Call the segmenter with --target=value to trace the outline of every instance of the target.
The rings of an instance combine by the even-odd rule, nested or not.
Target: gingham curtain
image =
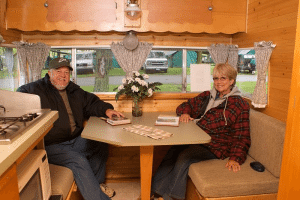
[[[260,41],[262,42],[258,42],[254,43],[255,55],[256,62],[257,76],[257,81],[252,98],[252,105],[257,108],[264,108],[267,104],[266,82],[266,73],[268,68],[269,60],[271,56],[272,52],[276,45],[272,44],[271,40],[270,42]]]
[[[41,72],[46,60],[50,50],[50,47],[43,43],[32,43],[18,42],[14,44],[18,45],[17,46],[17,51],[20,63],[20,81],[19,85],[23,85],[30,82],[35,81],[41,78]],[[29,70],[29,72],[27,69],[26,62],[28,62]]]
[[[152,44],[150,44],[146,42],[139,42],[138,46],[137,48],[133,50],[129,50],[124,47],[123,42],[119,42],[117,43],[112,43],[111,45],[111,49],[118,63],[121,67],[126,73],[126,77],[132,77],[132,72],[134,71],[138,71],[143,65],[146,59],[152,48]]]
[[[236,45],[217,44],[216,44],[212,44],[209,48],[208,46],[208,50],[215,64],[216,63],[226,63],[228,60],[228,63],[236,69],[237,69],[238,55],[238,46]]]

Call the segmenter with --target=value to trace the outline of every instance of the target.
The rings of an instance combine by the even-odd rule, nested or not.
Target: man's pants
[[[48,157],[49,163],[67,167],[72,170],[74,177],[76,183],[81,193],[85,200],[111,200],[108,196],[101,191],[99,184],[104,182],[105,178],[106,163],[108,155],[108,145],[104,143],[99,142],[82,138],[79,136],[72,140],[65,142],[57,144],[51,145],[45,147]]]

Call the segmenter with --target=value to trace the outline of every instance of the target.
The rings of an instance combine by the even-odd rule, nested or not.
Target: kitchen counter
[[[25,152],[49,129],[58,118],[58,111],[51,111],[47,113],[35,124],[34,124],[26,129],[20,137],[16,139],[13,143],[4,145],[0,145],[0,176],[11,166],[22,156],[24,152]]]

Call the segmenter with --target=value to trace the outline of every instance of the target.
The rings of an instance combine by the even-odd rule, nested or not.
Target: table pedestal
[[[153,157],[154,147],[152,146],[140,146],[140,164],[141,182],[141,200],[150,200],[151,186],[152,175]]]

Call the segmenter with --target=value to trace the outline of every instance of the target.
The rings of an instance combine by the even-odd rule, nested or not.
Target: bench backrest
[[[280,172],[284,140],[285,134],[285,130],[286,126],[284,122],[281,121],[260,112],[250,109],[250,124],[251,146],[248,154],[257,161],[261,162],[266,168],[269,171],[276,177],[280,177]]]

